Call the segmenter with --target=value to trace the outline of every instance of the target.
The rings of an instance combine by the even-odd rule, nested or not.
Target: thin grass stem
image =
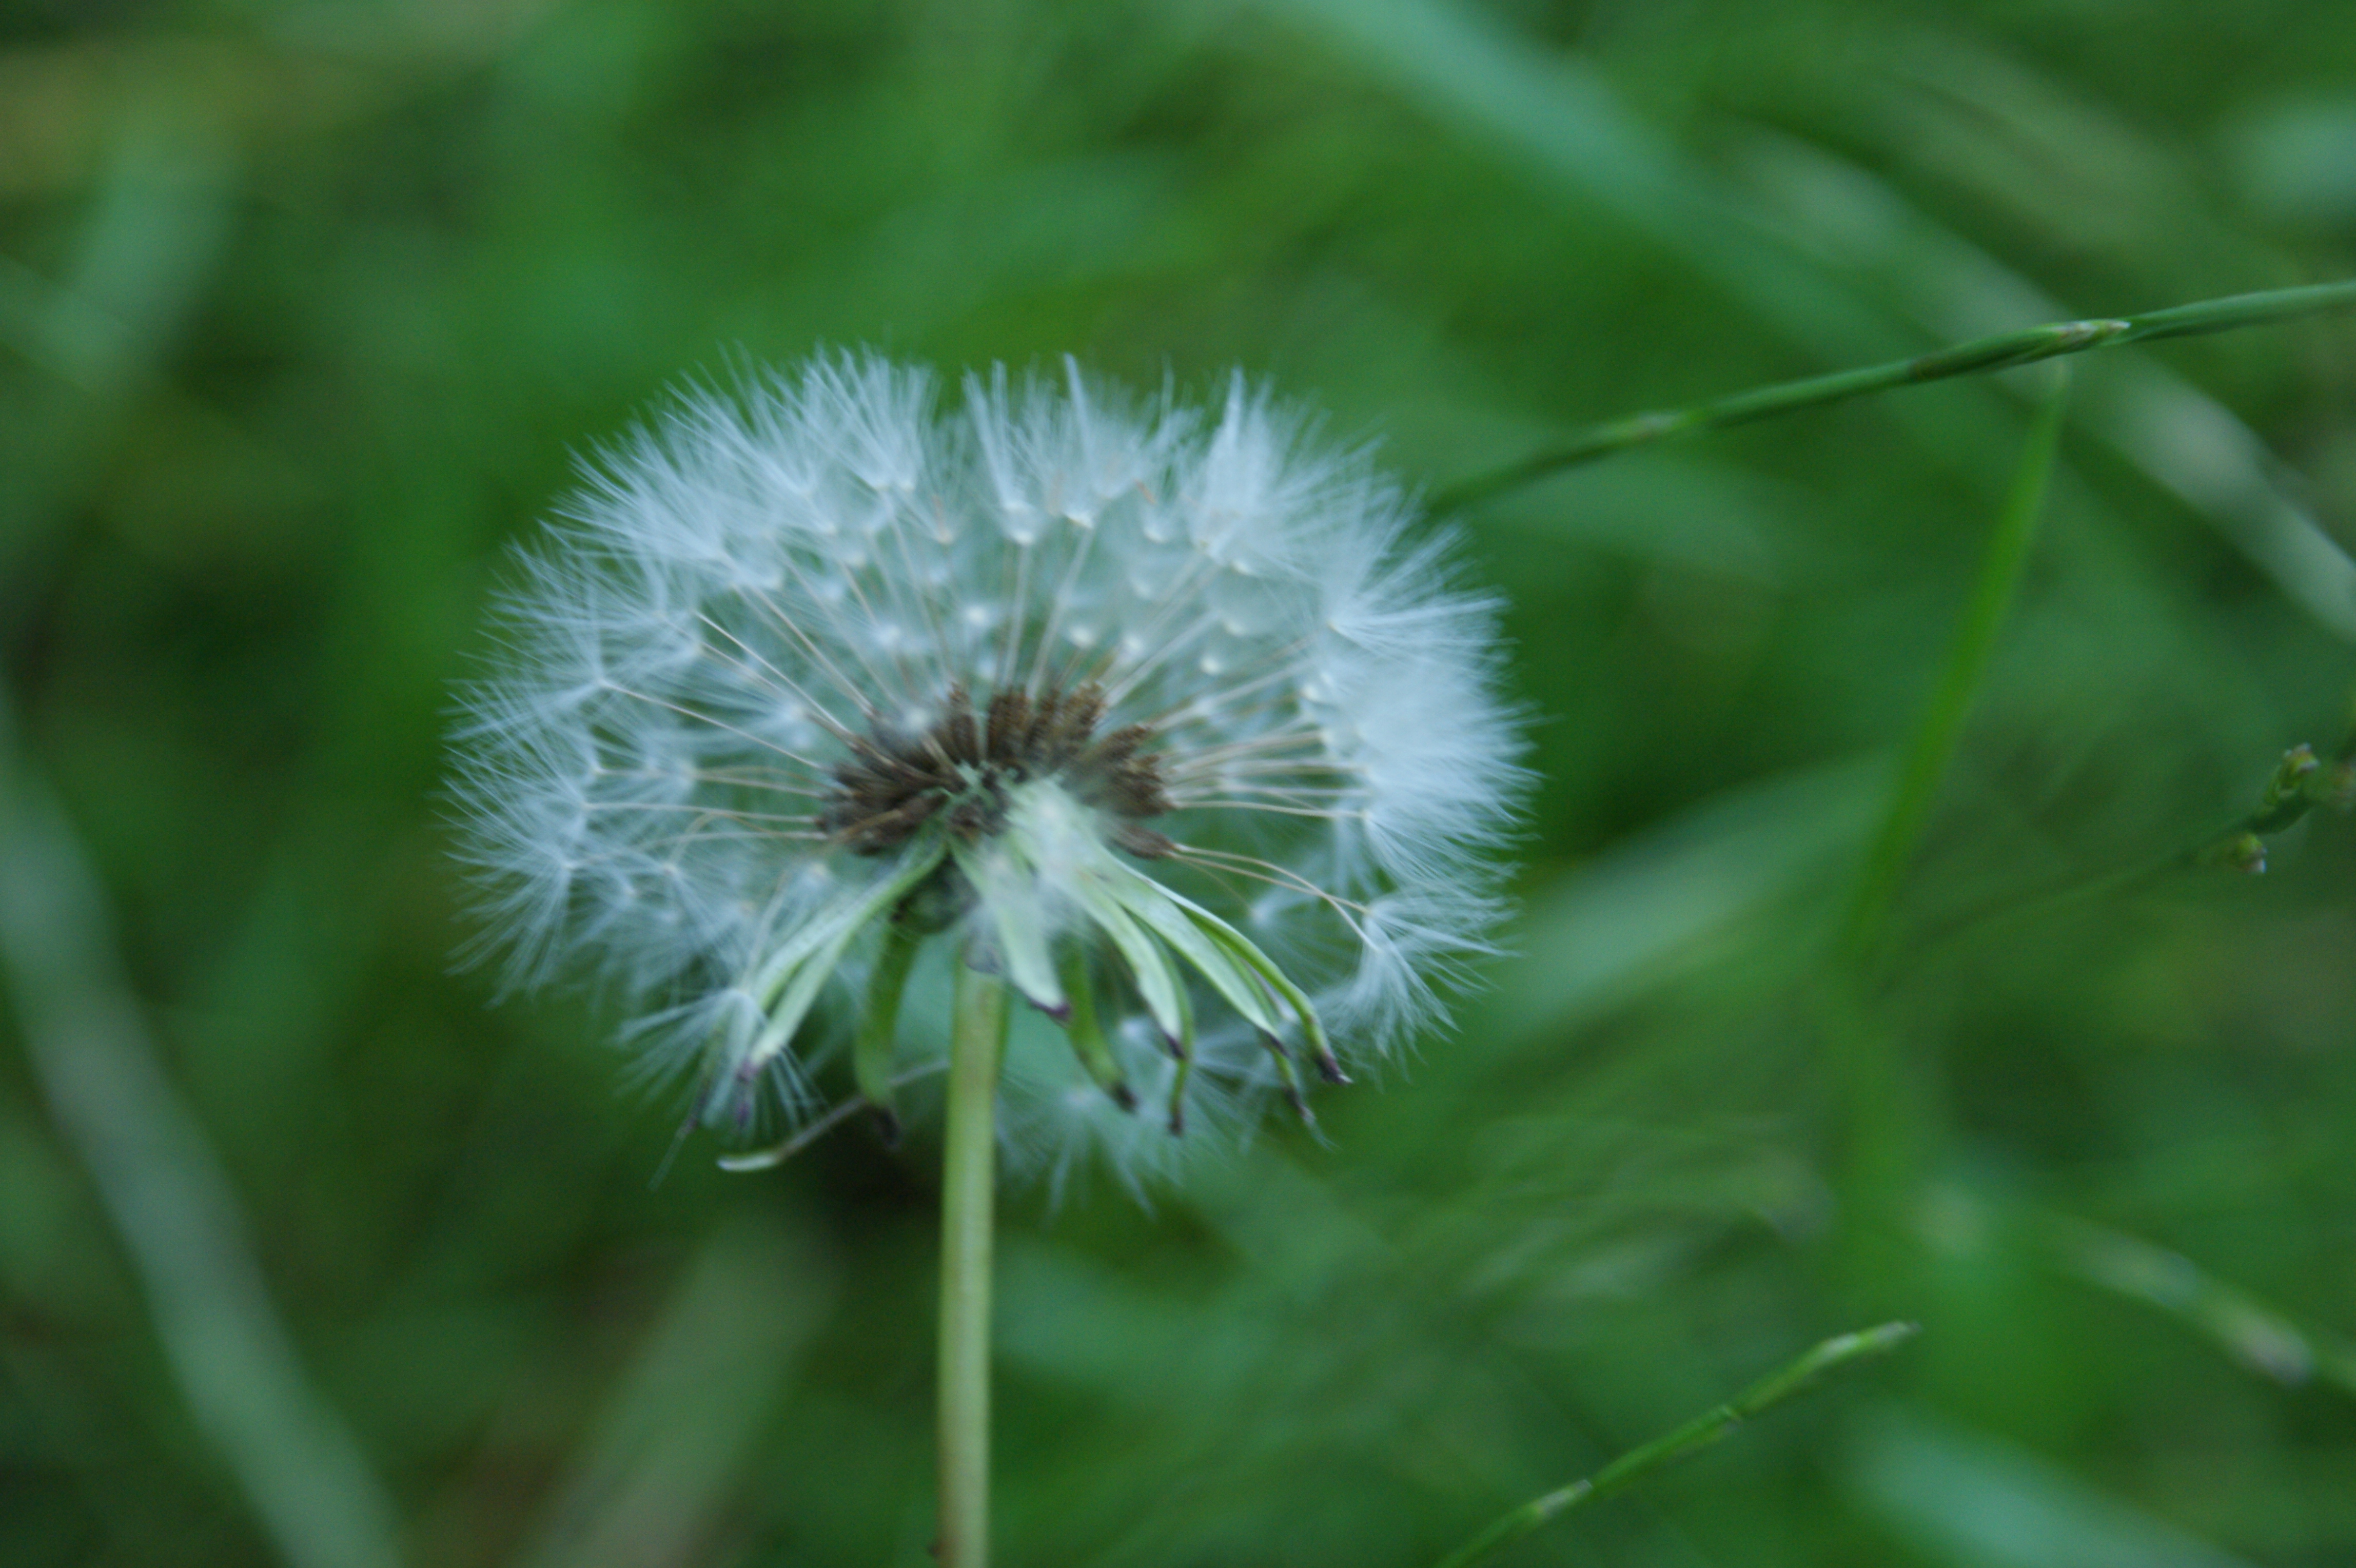
[[[1906,1246],[1904,1213],[1935,1150],[1941,1122],[1922,1064],[1909,1058],[1900,1037],[1873,1016],[1867,1000],[1896,897],[1955,753],[2029,554],[2059,442],[2068,380],[2058,366],[2054,385],[2038,413],[1993,528],[1937,679],[1909,737],[1881,822],[1857,876],[1816,999],[1826,1056],[1839,1098],[1840,1169],[1851,1277],[1870,1305],[1884,1282],[1904,1274],[1892,1251]]]
[[[2064,321],[1979,338],[1925,355],[1758,388],[1679,409],[1638,413],[1591,426],[1563,442],[1502,467],[1442,488],[1430,498],[1432,510],[1443,512],[1462,509],[1541,479],[1564,469],[1665,438],[1738,424],[1903,387],[1964,375],[2000,371],[2105,347],[2223,331],[2356,306],[2356,278],[2333,283],[2236,295],[2162,309],[2134,317]]]
[[[1885,1355],[1920,1331],[1915,1323],[1893,1322],[1825,1340],[1750,1388],[1734,1400],[1690,1420],[1666,1434],[1622,1456],[1592,1476],[1541,1496],[1504,1515],[1440,1563],[1439,1568],[1472,1568],[1564,1513],[1625,1490],[1658,1468],[1719,1442],[1741,1425],[1812,1386],[1830,1373],[1850,1364]]]
[[[1851,965],[1864,967],[1880,940],[1895,895],[1954,757],[2002,627],[2010,611],[2037,529],[2058,446],[2067,392],[2066,368],[2058,367],[2054,384],[2040,411],[1986,549],[1938,681],[1908,743],[1896,787],[1851,898],[1841,929],[1840,956]]]
[[[2320,805],[2344,812],[2356,803],[2356,703],[2352,703],[2349,727],[2321,758],[2306,744],[2286,750],[2254,809],[2190,845],[2158,858],[2071,881],[2024,896],[2013,897],[1955,919],[1925,940],[1923,949],[1942,951],[2010,930],[2035,920],[2060,917],[2158,883],[2163,878],[2195,870],[2222,868],[2253,875],[2265,872],[2268,837],[2284,832]]]
[[[2212,1340],[2242,1365],[2288,1387],[2318,1381],[2346,1394],[2356,1394],[2356,1346],[2328,1333],[2301,1326],[2234,1284],[2215,1278],[2181,1255],[2130,1235],[2065,1216],[2051,1215],[2042,1219],[2042,1238],[2060,1268],[2083,1281],[2159,1309]]]

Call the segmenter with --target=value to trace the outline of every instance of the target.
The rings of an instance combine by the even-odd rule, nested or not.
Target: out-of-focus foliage
[[[1135,383],[1264,372],[1434,488],[1589,421],[2068,315],[2111,313],[2356,272],[2356,10],[2320,3],[1273,1],[1260,5],[695,0],[18,0],[0,45],[0,644],[13,801],[54,798],[103,886],[117,1016],[199,1138],[143,1142],[139,1085],[59,1108],[58,1068],[105,1059],[38,1028],[20,971],[0,1053],[0,1560],[27,1567],[361,1562],[389,1530],[417,1565],[924,1563],[929,1521],[934,1151],[844,1132],[770,1176],[723,1177],[694,1140],[659,1186],[669,1113],[621,1092],[594,999],[501,1003],[448,958],[465,933],[434,800],[444,707],[501,561],[594,443],[680,380],[863,342],[950,367],[1066,353]],[[2020,450],[2037,378],[1953,382],[1616,459],[1484,505],[1462,521],[1508,614],[1540,767],[1515,951],[1449,1039],[1324,1106],[1325,1143],[1284,1128],[1144,1211],[1115,1189],[1014,1198],[1002,1245],[1000,1543],[1010,1564],[1419,1564],[1513,1504],[1684,1418],[1817,1337],[1888,1315],[1923,1321],[1918,1343],[1652,1486],[1520,1545],[1509,1561],[1685,1565],[2330,1564],[2355,1555],[2356,1237],[2356,837],[2329,814],[2276,843],[2265,878],[2179,872],[2074,902],[2048,894],[2190,847],[2248,808],[2284,746],[2339,736],[2356,662],[2343,543],[2356,538],[2356,328],[2323,319],[2083,361],[2043,534],[1865,986],[1827,982],[1828,943]],[[123,1193],[176,1193],[219,1164],[227,1218],[126,1244]],[[276,1315],[287,1388],[216,1372]]]

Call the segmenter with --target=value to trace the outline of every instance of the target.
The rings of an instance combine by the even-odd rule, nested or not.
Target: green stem
[[[1842,957],[1861,969],[1870,960],[1901,878],[1954,754],[2001,628],[2007,618],[2033,541],[2058,446],[2067,391],[2067,376],[2058,375],[2034,424],[1987,546],[1969,598],[1954,635],[1938,683],[1909,741],[1896,789],[1852,897],[1842,933]]]
[[[2184,871],[2222,866],[2254,874],[2265,870],[2265,836],[2286,831],[2319,804],[2348,811],[2356,794],[2356,727],[2351,727],[2321,762],[2308,746],[2294,746],[2284,757],[2256,809],[2191,846],[2142,865],[2108,872],[1984,909],[1953,922],[1923,943],[1926,950],[1969,941],[2034,920],[2065,914]]]
[[[1973,340],[1927,355],[1762,387],[1681,409],[1642,413],[1596,424],[1556,446],[1504,467],[1447,486],[1429,498],[1431,510],[1451,511],[1536,481],[1560,470],[1664,438],[1744,423],[1910,385],[1968,374],[2004,370],[2097,348],[2222,331],[2356,306],[2356,278],[2341,282],[2238,295],[2162,309],[2130,317],[2064,321]]]
[[[1007,992],[1000,980],[958,962],[955,975],[944,1155],[942,1269],[939,1341],[939,1562],[943,1568],[987,1568],[988,1547],[991,1290],[993,1244],[994,1114],[996,1091],[1009,1015]]]
[[[1991,532],[1933,691],[1913,726],[1883,819],[1853,887],[1819,1003],[1826,1050],[1841,1098],[1843,1199],[1850,1264],[1859,1289],[1874,1293],[1906,1272],[1900,1256],[1908,1245],[1905,1210],[1915,1199],[1925,1165],[1935,1157],[1940,1124],[1928,1063],[1910,1058],[1897,1034],[1875,1019],[1866,1001],[1899,889],[1954,757],[2028,559],[2058,446],[2068,383],[2059,373],[2039,413]]]
[[[1914,1336],[1918,1325],[1894,1322],[1826,1340],[1757,1383],[1732,1401],[1691,1420],[1668,1434],[1622,1456],[1593,1476],[1539,1497],[1505,1514],[1442,1562],[1439,1568],[1467,1568],[1484,1561],[1559,1515],[1624,1490],[1653,1471],[1723,1439],[1740,1425],[1811,1386],[1831,1371],[1858,1360],[1881,1356]]]

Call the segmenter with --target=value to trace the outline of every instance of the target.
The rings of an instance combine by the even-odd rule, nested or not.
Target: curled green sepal
[[[1269,1042],[1291,1096],[1301,1104],[1299,1082],[1265,997],[1271,991],[1296,1017],[1321,1077],[1332,1084],[1347,1082],[1311,1001],[1272,960],[1232,925],[1151,879],[1115,863],[1133,892],[1126,903],[1160,931],[1180,926],[1187,928],[1191,940],[1172,942]],[[1207,966],[1194,954],[1205,949],[1217,956],[1217,967]],[[1145,916],[1145,906],[1166,912],[1161,917]]]
[[[776,1167],[822,1138],[869,1104],[862,1096],[843,1101],[778,1144],[765,1148],[723,1155],[716,1159],[719,1168],[731,1172],[748,1172]],[[900,1074],[894,1081],[894,1088],[947,1070],[947,1061],[936,1061]]]
[[[1258,971],[1234,950],[1239,943],[1272,971],[1276,967],[1228,924],[1143,875],[1135,879],[1155,895],[1141,895],[1128,906],[1218,992],[1258,1033],[1284,1085],[1284,1101],[1305,1124],[1318,1125],[1297,1069],[1277,1026],[1277,1015]],[[1308,998],[1301,998],[1301,1015],[1313,1026],[1317,1015],[1308,1010]]]
[[[1191,967],[1259,1035],[1280,1076],[1288,1102],[1305,1122],[1314,1122],[1293,1058],[1285,1048],[1274,1002],[1278,998],[1294,1015],[1321,1072],[1329,1081],[1344,1081],[1312,1003],[1269,958],[1231,925],[1156,881],[1108,858],[1083,897],[1090,914],[1126,951],[1128,940],[1158,941]],[[1183,1083],[1173,1088],[1171,1119],[1174,1131],[1183,1123],[1175,1095]],[[1119,928],[1126,926],[1135,934],[1125,940]]]
[[[1050,951],[1048,918],[1043,905],[1033,867],[1012,843],[1001,847],[994,843],[976,849],[958,843],[953,851],[958,868],[975,892],[980,908],[987,912],[1004,977],[1023,997],[1043,1012],[1060,1017],[1067,1003]]]
[[[1105,887],[1092,881],[1080,881],[1076,889],[1083,911],[1122,955],[1144,1007],[1173,1055],[1183,1060],[1192,1055],[1192,1022],[1183,990],[1163,950]]]
[[[1007,982],[1065,1028],[1090,1077],[1118,1100],[1122,1079],[1095,1015],[1084,960],[1057,954],[1098,935],[1119,953],[1142,1005],[1175,1061],[1167,1114],[1173,1132],[1183,1130],[1183,1097],[1195,1057],[1192,1002],[1179,965],[1192,969],[1266,1044],[1288,1101],[1306,1122],[1310,1112],[1293,1055],[1284,1047],[1282,1012],[1291,1012],[1318,1071],[1330,1081],[1345,1081],[1312,1003],[1267,954],[1228,923],[1127,865],[1104,843],[1093,812],[1044,780],[1009,797],[1001,831],[980,843],[951,842],[948,851],[983,914],[985,937]],[[1059,893],[1051,908],[1040,889],[1050,880]]]
[[[1067,1000],[1067,1014],[1063,1022],[1076,1056],[1100,1090],[1125,1111],[1134,1111],[1138,1102],[1100,1026],[1096,1010],[1086,950],[1079,943],[1061,943],[1057,956],[1058,976]]]
[[[1185,1090],[1194,1065],[1194,1058],[1191,1053],[1179,1058],[1173,1074],[1166,1104],[1166,1123],[1168,1132],[1173,1136],[1183,1135],[1185,1130],[1184,1105]]]
[[[853,1078],[859,1091],[873,1112],[886,1143],[896,1144],[900,1129],[892,1076],[896,1041],[897,1016],[910,971],[924,937],[896,913],[883,922],[883,940],[870,980],[852,1051]]]
[[[792,937],[761,962],[746,987],[766,1020],[748,1046],[721,1065],[707,1090],[699,1114],[709,1124],[730,1101],[783,1052],[851,943],[872,922],[883,917],[934,873],[947,855],[946,846],[937,835],[912,842],[890,874],[874,883],[840,894],[826,908],[797,928]]]
[[[1314,1124],[1301,1079],[1283,1043],[1268,993],[1255,972],[1240,960],[1226,938],[1244,940],[1222,923],[1216,933],[1194,918],[1200,910],[1150,879],[1131,874],[1136,894],[1123,906],[1199,973],[1252,1026],[1265,1045],[1281,1079],[1288,1104],[1305,1123]]]

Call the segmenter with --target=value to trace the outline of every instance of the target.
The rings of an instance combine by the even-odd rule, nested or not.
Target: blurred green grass
[[[1070,353],[1130,381],[1206,386],[1241,363],[1433,489],[1585,423],[2070,315],[2106,314],[2356,272],[2356,14],[2317,5],[1505,4],[1318,0],[1262,4],[114,4],[23,0],[0,30],[0,651],[22,775],[55,793],[112,906],[104,928],[156,1057],[220,1164],[295,1363],[381,1480],[412,1563],[922,1563],[929,1529],[930,1153],[839,1136],[772,1177],[724,1177],[691,1156],[650,1189],[669,1122],[622,1092],[594,1000],[501,1004],[448,960],[465,930],[434,805],[443,715],[505,542],[530,530],[584,451],[680,379],[856,342],[953,367]],[[1485,504],[1461,521],[1507,613],[1540,768],[1515,949],[1449,1038],[1324,1109],[1330,1145],[1280,1129],[1142,1212],[1109,1184],[1010,1213],[1001,1331],[1001,1546],[1007,1563],[1408,1564],[1729,1393],[1814,1339],[1896,1312],[1927,1326],[1909,1350],[1508,1559],[1645,1564],[2343,1563],[2356,1550],[2356,1393],[2099,1278],[2071,1225],[2163,1248],[2332,1344],[2356,1335],[2356,841],[2330,816],[2277,843],[2265,879],[2185,875],[1952,939],[1957,921],[2194,844],[2249,807],[2282,747],[2340,734],[2352,678],[2356,329],[2335,318],[2084,360],[2042,534],[1856,1019],[1896,1064],[1909,1162],[1890,1190],[1857,1190],[1815,990],[1826,947],[2027,433],[2029,378],[1941,385],[1647,452]],[[119,1237],[83,1146],[47,1101],[20,982],[0,1020],[0,1562],[238,1565],[286,1559],[165,1344],[205,1344]]]

